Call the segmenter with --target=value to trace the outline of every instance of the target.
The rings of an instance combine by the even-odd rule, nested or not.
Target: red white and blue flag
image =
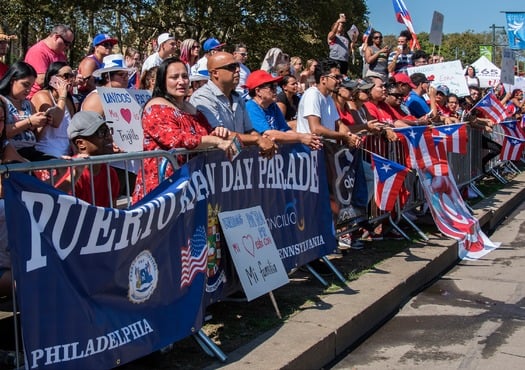
[[[445,176],[448,174],[449,170],[447,151],[445,147],[446,139],[440,136],[434,136],[433,139],[436,151],[436,158],[430,172],[437,176]]]
[[[192,282],[196,274],[206,272],[208,252],[206,230],[203,226],[199,226],[196,230],[191,239],[188,239],[187,246],[183,246],[181,249],[181,260],[182,264],[181,279],[181,288],[191,285]]]
[[[507,117],[507,113],[505,107],[501,102],[494,94],[495,93],[490,92],[483,97],[473,108],[475,108],[482,113],[484,118],[489,118],[493,123],[498,123],[502,121]]]
[[[435,145],[433,141],[431,129],[427,126],[409,126],[411,127],[395,128],[393,129],[401,141],[406,153],[405,160],[407,167],[415,169],[427,169],[433,173],[435,162],[436,164],[437,156]]]
[[[416,33],[413,26],[411,17],[403,1],[404,0],[393,0],[393,5],[397,21],[405,25],[410,32],[412,36],[411,45],[410,44],[411,49],[420,49],[420,46],[417,37]]]
[[[375,202],[378,208],[385,211],[392,211],[394,207],[397,198],[403,185],[404,180],[409,170],[408,168],[378,155],[372,153],[371,156],[372,161],[371,162],[374,174]]]
[[[522,156],[523,152],[525,148],[525,139],[521,139],[510,137],[505,136],[500,154],[500,160],[520,160]]]
[[[511,137],[521,139],[525,139],[525,133],[523,130],[523,128],[518,125],[516,120],[511,120],[513,121],[505,121],[500,123],[501,126],[505,133],[505,135]]]
[[[370,24],[363,34],[362,39],[363,43],[366,43],[369,36],[371,32],[372,28],[372,27]]]
[[[463,154],[466,154],[467,150],[467,131],[466,127],[464,123],[459,123],[447,125],[437,126],[433,128],[432,133],[434,137],[441,137],[445,140],[442,141],[445,151],[448,152]]]

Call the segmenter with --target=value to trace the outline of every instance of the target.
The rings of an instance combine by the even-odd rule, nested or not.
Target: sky
[[[423,32],[430,32],[431,25],[434,10],[444,14],[444,20],[443,33],[449,33],[464,32],[470,29],[476,33],[485,32],[492,32],[491,25],[506,27],[506,21],[505,15],[502,11],[525,11],[525,2],[517,0],[440,0],[434,1],[428,0],[403,0],[411,16],[416,33]],[[397,23],[391,0],[364,0],[369,10],[369,19],[373,27],[386,35],[397,34],[405,28],[403,24]]]

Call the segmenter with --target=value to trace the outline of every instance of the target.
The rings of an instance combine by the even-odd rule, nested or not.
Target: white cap
[[[160,47],[160,45],[169,40],[174,40],[175,38],[168,33],[163,33],[159,35],[157,41],[158,46]]]

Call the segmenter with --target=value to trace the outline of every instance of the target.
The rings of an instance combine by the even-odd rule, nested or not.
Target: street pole
[[[496,29],[503,29],[504,31],[505,27],[503,26],[497,26],[494,24],[492,24],[489,28],[493,29],[492,30],[492,50],[491,59],[492,63],[495,63],[495,58],[496,46],[500,46],[498,45],[496,45]]]

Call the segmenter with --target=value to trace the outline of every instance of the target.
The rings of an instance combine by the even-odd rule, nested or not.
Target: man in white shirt
[[[142,73],[152,68],[161,64],[163,60],[175,54],[177,45],[175,38],[168,33],[164,33],[158,36],[157,43],[157,51],[148,57],[144,62],[142,68]]]
[[[316,134],[332,141],[340,141],[351,148],[359,145],[361,140],[357,135],[352,134],[347,126],[341,123],[337,109],[333,100],[331,94],[337,90],[342,79],[338,63],[331,60],[323,60],[316,66],[314,74],[316,82],[316,86],[309,87],[303,95],[299,103],[297,117],[297,132]]]
[[[248,57],[247,48],[245,44],[239,42],[235,47],[233,54],[235,61],[239,62],[240,70],[240,74],[239,83],[236,88],[236,91],[244,97],[248,94],[248,91],[243,87],[246,83],[246,81],[251,72],[249,68],[245,64]]]

